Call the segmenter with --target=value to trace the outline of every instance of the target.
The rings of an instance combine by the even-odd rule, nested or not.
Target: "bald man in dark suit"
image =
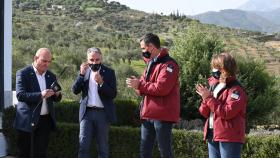
[[[14,126],[18,133],[18,145],[19,153],[18,158],[28,158],[32,157],[37,158],[46,158],[50,132],[56,128],[56,121],[54,111],[54,102],[60,101],[62,96],[60,92],[57,92],[51,89],[51,84],[56,81],[56,76],[52,72],[48,70],[49,64],[51,63],[52,57],[50,50],[46,48],[40,48],[36,53],[33,64],[22,69],[17,71],[16,76],[16,94],[18,101]],[[31,150],[31,133],[33,137],[33,151],[34,151],[32,156],[30,152]]]

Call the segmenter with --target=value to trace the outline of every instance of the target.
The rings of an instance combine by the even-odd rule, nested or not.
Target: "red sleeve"
[[[177,82],[179,73],[179,69],[178,65],[172,62],[173,63],[169,62],[162,66],[158,76],[156,82],[147,82],[143,79],[140,80],[140,83],[138,89],[140,90],[141,94],[143,94],[155,96],[164,96],[168,95],[174,86]]]
[[[218,116],[226,120],[234,118],[240,111],[245,110],[247,102],[247,97],[245,93],[241,88],[242,87],[234,87],[230,89],[227,95],[225,103],[223,104],[217,99],[216,99],[213,97],[206,98],[205,102],[206,102],[207,105],[211,110],[213,112]]]
[[[200,104],[199,110],[200,114],[204,117],[207,118],[210,116],[210,111],[211,113],[210,109],[205,102],[206,101],[202,101],[201,106]]]

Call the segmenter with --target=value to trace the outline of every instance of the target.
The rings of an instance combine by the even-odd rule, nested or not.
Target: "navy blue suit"
[[[42,140],[39,138],[47,136],[39,132],[41,130],[46,131],[55,130],[56,124],[54,109],[54,102],[61,101],[61,95],[57,96],[53,95],[52,97],[47,98],[47,102],[49,114],[47,117],[43,118],[40,114],[41,110],[42,102],[41,103],[42,97],[40,87],[37,79],[36,74],[32,66],[28,66],[16,72],[16,94],[18,101],[16,108],[16,116],[14,122],[14,128],[19,131],[19,138],[18,142],[20,153],[21,155],[23,151],[25,156],[19,155],[21,157],[28,157],[30,149],[27,148],[30,146],[30,134],[32,130],[31,125],[32,121],[35,125],[34,132],[37,135],[34,137],[34,141],[41,144],[47,144],[43,146],[47,148],[47,146],[48,140]],[[50,89],[51,84],[56,81],[56,77],[51,71],[46,71],[45,77],[46,83],[46,88]],[[39,120],[43,120],[40,125],[38,126]],[[37,142],[37,138],[41,140]]]
[[[101,65],[101,68],[99,72],[100,74],[103,78],[104,83],[103,83],[102,87],[98,86],[98,92],[101,100],[104,106],[104,109],[107,117],[110,122],[116,122],[116,117],[115,106],[113,102],[113,100],[116,96],[117,92],[116,83],[115,71],[103,65]],[[82,97],[80,101],[79,120],[80,121],[82,120],[86,110],[86,107],[88,103],[88,92],[89,80],[91,72],[89,68],[84,76],[79,74],[72,88],[72,90],[74,94],[78,94],[82,91]]]
[[[92,138],[95,136],[96,138],[98,150],[98,158],[108,158],[109,154],[108,135],[110,122],[116,122],[116,117],[115,106],[113,100],[116,96],[117,92],[116,85],[116,79],[114,70],[111,69],[103,65],[102,64],[99,73],[103,79],[104,83],[102,85],[97,85],[98,89],[97,90],[101,101],[104,107],[103,109],[95,109],[87,108],[89,96],[88,95],[90,76],[93,72],[88,68],[84,76],[79,74],[72,88],[73,94],[78,94],[82,91],[82,97],[80,101],[79,119],[80,123],[79,144],[79,151],[78,158],[90,158],[90,146]]]

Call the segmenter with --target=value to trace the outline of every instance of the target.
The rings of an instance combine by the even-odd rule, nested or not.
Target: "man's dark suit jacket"
[[[101,65],[99,72],[102,77],[104,82],[102,86],[98,85],[98,93],[102,102],[103,103],[105,112],[107,117],[110,122],[116,122],[116,113],[115,106],[113,102],[113,100],[116,96],[117,92],[116,85],[116,79],[114,70],[111,69],[103,65]],[[72,90],[74,94],[78,94],[82,91],[82,97],[80,101],[79,120],[80,121],[82,120],[86,110],[86,107],[88,103],[88,94],[89,80],[91,72],[89,68],[84,76],[79,74],[72,88]]]
[[[40,115],[42,103],[41,101],[42,99],[40,87],[37,79],[36,74],[33,68],[33,66],[28,66],[16,72],[16,94],[18,101],[17,105],[16,106],[17,110],[16,111],[16,115],[14,123],[14,128],[27,132],[31,132],[31,122],[35,123],[35,129],[38,122]],[[54,102],[57,102],[61,100],[61,95],[57,96],[54,95],[54,96],[47,98],[47,102],[49,113],[51,116],[53,124],[53,131],[56,127],[56,122],[54,110]],[[45,75],[46,85],[46,89],[50,89],[51,84],[55,81],[56,81],[56,77],[53,73],[48,70],[47,70]]]

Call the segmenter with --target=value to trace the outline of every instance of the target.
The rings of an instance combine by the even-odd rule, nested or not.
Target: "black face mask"
[[[219,79],[221,75],[221,73],[218,69],[217,71],[212,71],[212,76],[217,79]]]
[[[151,53],[148,51],[144,52],[142,52],[143,57],[148,58],[152,57],[151,56]]]
[[[101,66],[101,64],[89,64],[89,66],[91,69],[91,70],[95,72],[99,70]]]

